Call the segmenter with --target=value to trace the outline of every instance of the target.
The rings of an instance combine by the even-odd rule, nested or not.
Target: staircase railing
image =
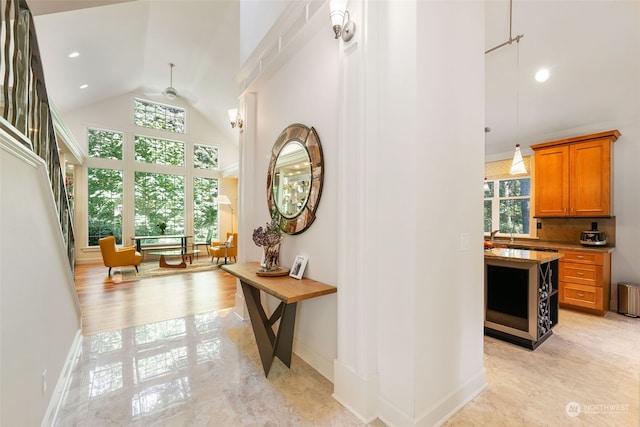
[[[32,15],[25,0],[0,0],[0,12],[2,16],[2,24],[0,28],[0,40],[1,44],[0,59],[0,128],[44,160],[47,168],[53,196],[57,209],[63,236],[65,240],[70,267],[74,270],[74,243],[73,220],[68,198],[64,172],[60,162],[59,149],[45,84],[43,69]]]

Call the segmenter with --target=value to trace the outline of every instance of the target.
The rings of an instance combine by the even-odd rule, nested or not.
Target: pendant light
[[[516,66],[516,141],[519,141],[519,42],[524,36],[522,33],[513,37],[512,29],[513,13],[512,14],[513,6],[513,0],[509,0],[509,38],[504,42],[492,48],[485,51],[485,54],[487,54],[516,42],[516,52],[517,50]],[[520,148],[520,144],[516,142],[516,146],[512,163],[510,170],[510,175],[525,174],[527,173],[521,153]]]
[[[510,175],[526,174],[527,172],[521,153],[520,148],[520,144],[516,144],[515,152],[510,170]]]
[[[520,149],[520,144],[516,142],[514,156],[512,162],[510,170],[510,175],[526,174],[527,172],[522,156]],[[516,141],[519,141],[519,38],[516,42],[516,112]]]

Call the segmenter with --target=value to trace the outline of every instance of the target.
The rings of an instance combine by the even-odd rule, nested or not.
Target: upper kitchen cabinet
[[[612,145],[620,135],[619,131],[613,130],[605,132],[538,144],[531,146],[535,155],[535,207],[534,217],[605,217],[612,216]]]

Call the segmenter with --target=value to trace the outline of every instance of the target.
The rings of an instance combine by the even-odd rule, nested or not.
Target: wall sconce
[[[348,42],[353,38],[356,27],[354,22],[350,20],[350,13],[346,10],[347,0],[330,0],[330,17],[335,35],[335,39],[342,37],[343,41]]]
[[[232,128],[235,128],[237,125],[240,130],[243,126],[243,121],[238,110],[239,109],[229,109],[228,112],[229,118]]]

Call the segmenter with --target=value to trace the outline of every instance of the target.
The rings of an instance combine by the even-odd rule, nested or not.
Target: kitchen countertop
[[[485,250],[484,253],[485,259],[496,259],[529,263],[533,262],[541,264],[556,260],[564,256],[563,254],[556,252],[542,251],[506,248],[492,248],[494,249]]]
[[[616,247],[608,245],[600,246],[586,246],[579,243],[570,242],[531,240],[526,239],[520,240],[516,239],[512,244],[510,239],[503,239],[497,238],[492,241],[496,248],[528,249],[555,250],[576,250],[589,252],[608,253],[613,252]]]

